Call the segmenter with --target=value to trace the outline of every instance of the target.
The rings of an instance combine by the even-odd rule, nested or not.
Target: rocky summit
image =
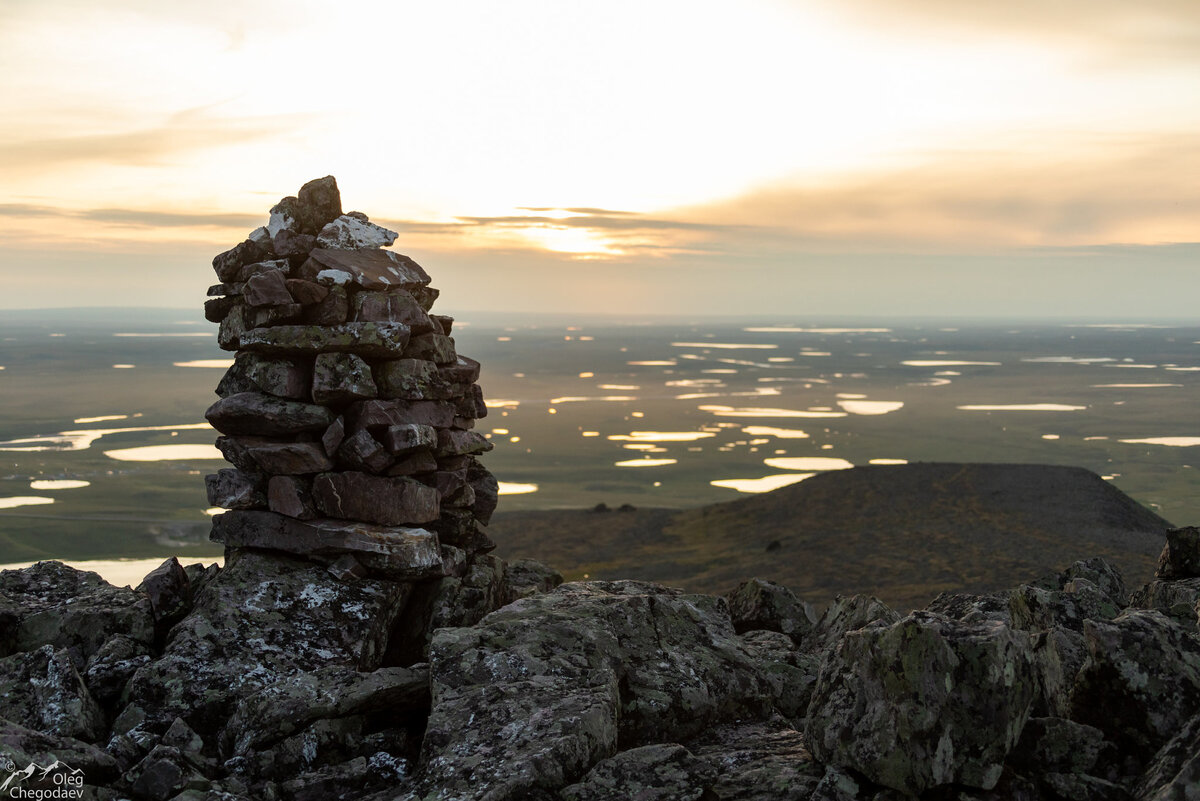
[[[212,537],[226,546],[224,567],[166,561],[132,589],[52,561],[0,573],[0,796],[156,801],[903,801],[1175,801],[1200,799],[1200,528],[1170,529],[1154,580],[1133,592],[1109,562],[1091,558],[1003,592],[942,594],[924,608],[903,614],[870,595],[837,597],[817,608],[780,584],[753,578],[717,597],[634,580],[563,583],[560,575],[536,561],[498,559],[485,526],[496,504],[496,482],[477,459],[491,444],[471,428],[484,411],[477,364],[455,353],[450,318],[429,312],[436,295],[423,268],[388,250],[396,236],[355,211],[343,215],[335,181],[313,181],[272,209],[268,224],[213,262],[221,282],[208,306],[225,346],[238,353],[208,414],[231,466],[206,479],[211,502],[228,510],[214,518]]]

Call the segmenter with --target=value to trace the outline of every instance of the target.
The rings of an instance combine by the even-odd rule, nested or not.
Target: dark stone
[[[430,315],[431,320],[437,324],[438,328],[436,332],[447,336],[451,335],[454,321],[453,317],[445,315]]]
[[[414,424],[430,426],[436,429],[448,428],[452,424],[454,417],[453,407],[446,402],[428,401],[407,402],[391,400],[370,400],[350,404],[346,413],[350,429],[356,430],[365,428],[377,432],[395,425]]]
[[[459,355],[455,363],[438,366],[438,373],[445,382],[458,385],[469,385],[475,383],[479,378],[481,367],[480,363],[470,358]]]
[[[311,325],[328,326],[341,325],[349,320],[349,303],[348,294],[345,288],[340,286],[331,287],[321,287],[327,290],[326,296],[314,305],[306,309],[303,318],[304,322]]]
[[[383,323],[346,323],[339,325],[324,326],[314,325],[290,325],[246,331],[239,337],[240,345],[244,350],[271,355],[312,355],[329,352],[352,352],[366,357],[381,358],[396,358],[402,355],[409,336],[409,329],[401,324]]]
[[[436,471],[438,464],[430,451],[421,450],[399,460],[387,470],[387,475],[396,477],[418,475]]]
[[[455,403],[456,415],[472,419],[482,419],[486,417],[488,412],[483,396],[481,387],[476,384],[470,386],[462,398]]]
[[[323,434],[321,441],[326,454],[332,458],[336,453],[345,437],[345,420],[343,416],[339,415],[330,425]]]
[[[234,394],[217,401],[205,412],[205,417],[214,428],[225,434],[265,435],[269,436],[290,435],[311,431],[323,431],[332,423],[334,415],[324,406],[283,399],[261,393],[247,393]]]
[[[447,336],[431,333],[412,337],[404,353],[404,358],[426,360],[431,361],[439,365],[455,364],[458,358],[455,349],[453,340]]]
[[[238,350],[240,346],[240,339],[247,329],[244,312],[248,308],[240,301],[235,304],[221,322],[218,332],[218,345],[222,350],[233,351]]]
[[[436,490],[407,478],[381,477],[359,472],[321,473],[314,481],[313,492],[319,509],[331,517],[369,522],[387,526],[424,523],[435,520],[439,517],[439,500]]]
[[[89,691],[105,711],[112,711],[118,702],[125,686],[137,670],[152,660],[152,646],[123,635],[116,635],[111,638],[94,654],[88,659],[83,672],[83,679]]]
[[[880,621],[889,625],[900,620],[900,615],[878,599],[867,595],[856,595],[849,597],[837,596],[814,626],[812,632],[799,643],[804,650],[811,653],[822,653],[833,649],[836,644],[847,632],[862,628],[873,622]]]
[[[146,575],[136,590],[148,596],[159,634],[164,634],[169,627],[184,617],[191,608],[193,600],[193,595],[190,579],[176,557],[171,557]]]
[[[272,477],[268,483],[268,503],[270,511],[299,519],[312,519],[319,516],[311,493],[311,481],[292,475],[277,475]]]
[[[563,583],[563,577],[558,571],[538,561],[530,559],[517,559],[507,563],[504,575],[501,606],[526,597],[551,591]]]
[[[276,442],[265,440],[250,441],[247,437],[244,443],[245,454],[264,472],[274,476],[312,474],[332,469],[333,463],[326,454],[322,445],[314,442]]]
[[[240,300],[238,296],[231,295],[227,296],[213,298],[205,301],[204,306],[204,311],[205,319],[214,323],[221,323]]]
[[[245,283],[244,301],[252,307],[265,306],[276,306],[294,303],[292,294],[288,291],[286,272],[281,270],[270,270],[250,277]]]
[[[1193,801],[1199,794],[1196,789],[1200,787],[1200,714],[1190,720],[1176,735],[1159,750],[1139,779],[1132,794],[1138,799],[1148,799],[1152,801]]]
[[[229,550],[226,565],[199,595],[192,613],[173,628],[162,657],[138,670],[126,691],[129,705],[113,725],[114,736],[134,729],[163,732],[178,716],[203,737],[225,723],[238,700],[291,676],[338,664],[371,671],[380,665],[389,629],[408,596],[408,585],[374,578],[344,584],[329,576],[323,566],[281,555]],[[227,516],[266,516],[289,520],[266,512],[228,512],[214,519],[214,528]]]
[[[302,521],[271,512],[249,512],[233,511],[214,517],[212,539],[229,547],[268,549],[306,557],[322,564],[332,564],[346,554],[350,554],[374,575],[400,581],[410,581],[440,577],[443,570],[438,538],[429,531],[419,528],[380,526],[354,521],[320,519]]]
[[[468,470],[468,480],[475,493],[475,502],[472,507],[473,516],[483,525],[488,525],[498,503],[498,483],[494,476],[483,465],[473,462]]]
[[[212,265],[220,281],[227,283],[236,281],[241,270],[244,266],[258,261],[267,255],[259,245],[248,239],[233,248],[214,257]]]
[[[300,269],[298,277],[327,285],[353,285],[366,290],[385,291],[399,288],[407,290],[416,297],[416,288],[429,283],[429,277],[417,263],[405,256],[386,250],[371,249],[351,251],[315,248]]]
[[[386,470],[394,461],[392,455],[365,429],[357,432],[344,439],[337,452],[338,463],[354,470],[363,470],[373,473],[380,473]]]
[[[414,286],[406,288],[414,297],[423,310],[429,312],[432,306],[440,295],[440,291],[435,288],[428,286]]]
[[[375,378],[382,398],[412,400],[447,400],[461,395],[467,387],[454,385],[444,381],[435,363],[427,360],[406,358],[379,362],[374,369]]]
[[[45,645],[38,649],[19,653],[0,659],[0,717],[22,721],[47,734],[93,741],[105,734],[105,715],[86,686],[67,650]]]
[[[877,625],[845,632],[836,648],[826,653],[808,711],[805,731],[811,750],[819,761],[855,770],[879,785],[916,796],[933,787],[955,784],[989,790],[999,781],[1007,753],[1015,746],[1034,704],[1035,684],[1026,635],[993,621],[969,625],[920,610],[889,626]]]
[[[241,509],[262,508],[267,503],[260,476],[246,473],[238,469],[222,468],[216,474],[206,475],[205,480],[208,502],[210,506],[226,509]]]
[[[1166,543],[1160,556],[1156,577],[1165,580],[1174,580],[1192,578],[1200,578],[1200,527],[1186,527],[1167,530]]]
[[[297,400],[309,400],[309,394],[311,365],[297,359],[270,358],[252,353],[239,353],[238,360],[245,358],[245,374],[256,389],[262,392],[279,397]]]
[[[247,308],[243,313],[247,328],[252,329],[279,325],[281,324],[298,322],[304,309],[300,304],[293,303],[284,305],[255,307]]]
[[[814,624],[814,615],[810,607],[787,588],[777,583],[755,578],[746,581],[726,596],[735,630],[740,634],[752,630],[769,630],[784,633],[798,642],[808,635]]]
[[[369,291],[361,291],[354,295],[351,319],[357,321],[391,322],[402,323],[410,327],[414,335],[420,335],[432,331],[433,325],[430,319],[411,294],[403,290],[398,289],[387,292]]]
[[[36,650],[45,645],[68,649],[77,663],[82,664],[113,636],[124,635],[147,644],[154,642],[154,623],[149,602],[145,597],[128,588],[118,588],[108,584],[96,573],[77,570],[55,561],[41,561],[25,569],[0,571],[0,619],[7,622],[0,629],[0,655]]]
[[[712,762],[698,758],[682,745],[671,743],[649,745],[623,751],[596,764],[578,783],[567,786],[560,791],[562,801],[607,801],[618,798],[634,798],[647,801],[699,801],[704,798],[716,780],[719,773],[719,766]]]
[[[438,439],[437,456],[452,456],[473,455],[491,451],[495,446],[481,434],[471,431],[463,431],[451,429],[445,429],[438,432]]]
[[[299,279],[288,279],[286,285],[294,301],[305,306],[315,305],[323,301],[330,293],[330,288],[312,282]],[[337,322],[345,322],[344,319]]]
[[[285,279],[290,268],[290,263],[285,259],[274,259],[248,264],[241,268],[238,275],[238,281],[244,283],[249,282],[251,279],[269,272],[280,272]]]
[[[88,782],[103,783],[115,778],[120,771],[115,759],[103,750],[76,739],[42,733],[8,720],[0,719],[0,748],[7,759],[22,767],[32,764],[47,766],[59,761],[83,772]]]
[[[619,741],[624,749],[692,736],[715,722],[764,715],[767,691],[754,666],[736,642],[723,601],[636,582],[589,582],[563,585],[551,593],[529,597],[490,614],[475,627],[438,629],[429,648],[434,702],[422,748],[423,790],[464,797],[507,799],[546,797],[617,751]]]
[[[358,400],[374,398],[378,393],[371,368],[362,358],[352,353],[321,353],[316,358],[313,370],[312,389],[313,400],[318,403],[328,405],[338,405]]]
[[[432,426],[412,423],[389,426],[384,432],[383,442],[388,451],[397,456],[406,456],[418,450],[435,448],[438,440],[438,432]]]
[[[277,256],[288,258],[290,262],[295,263],[298,259],[300,264],[306,259],[309,253],[316,245],[316,237],[311,234],[303,234],[293,230],[282,229],[275,236],[273,240],[274,251]]]
[[[298,198],[301,205],[306,208],[309,217],[303,229],[305,233],[316,233],[327,224],[342,215],[341,199],[336,180],[332,175],[306,182],[298,191]]]

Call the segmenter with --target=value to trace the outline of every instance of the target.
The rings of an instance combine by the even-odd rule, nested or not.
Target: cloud
[[[1193,61],[1200,59],[1200,5],[1193,0],[1028,0],[981,0],[973,3],[960,0],[845,0],[834,7],[840,12],[852,15],[856,22],[882,29],[918,30],[928,35],[932,32],[969,32],[991,39],[1002,35],[1078,46],[1093,52],[1144,61],[1178,60]]]
[[[0,217],[59,218],[148,227],[198,227],[253,228],[262,224],[263,216],[232,213],[182,213],[135,209],[106,208],[77,210],[26,204],[0,204]]]
[[[27,171],[40,172],[81,162],[93,162],[110,165],[133,166],[160,165],[178,156],[276,136],[293,128],[307,117],[304,113],[251,118],[222,118],[210,116],[207,107],[184,110],[172,115],[162,125],[113,133],[80,135],[61,137],[41,137],[0,141],[0,169],[9,174]]]

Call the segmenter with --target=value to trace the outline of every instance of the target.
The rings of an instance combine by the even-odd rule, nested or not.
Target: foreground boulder
[[[997,786],[1006,756],[1016,743],[1030,712],[1034,696],[1034,675],[1026,650],[1027,639],[998,622],[966,624],[925,612],[917,612],[889,626],[880,624],[845,633],[836,649],[825,657],[809,709],[806,732],[812,753],[823,762],[854,769],[876,783],[910,794],[954,783],[987,790]]]
[[[564,786],[619,749],[691,736],[712,723],[765,713],[768,691],[748,656],[739,648],[723,599],[686,594],[647,583],[627,581],[569,583],[550,593],[523,599],[486,617],[475,628],[443,629],[435,634],[430,653],[433,705],[423,749],[424,789],[431,798],[516,799]]]

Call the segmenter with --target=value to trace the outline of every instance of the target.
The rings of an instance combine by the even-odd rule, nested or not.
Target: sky
[[[107,305],[199,307],[212,277],[210,259],[265,223],[270,206],[311,178],[336,175],[345,206],[399,232],[394,249],[420,261],[444,294],[439,308],[513,313],[760,314],[799,319],[819,315],[1086,317],[1124,320],[1193,317],[1200,280],[1200,4],[1192,0],[741,0],[608,0],[604,3],[518,0],[323,2],[295,0],[3,0],[0,5],[0,309]]]

